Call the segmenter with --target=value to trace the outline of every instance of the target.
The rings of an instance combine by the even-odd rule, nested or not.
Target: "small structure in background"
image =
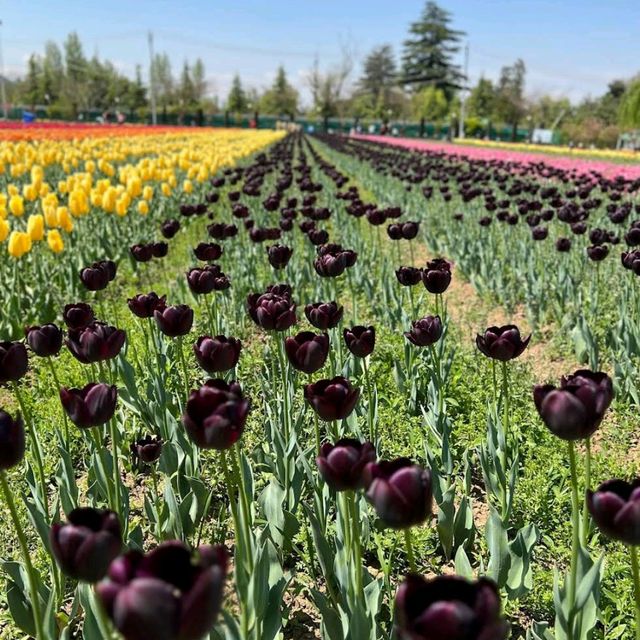
[[[633,130],[635,131],[626,132],[619,135],[615,149],[624,150],[640,151],[640,130]]]

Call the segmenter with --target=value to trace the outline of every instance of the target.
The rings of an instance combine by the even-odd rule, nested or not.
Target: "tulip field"
[[[256,130],[51,125],[0,130],[0,506],[4,527],[0,543],[0,639],[154,640],[585,640],[640,639],[640,292],[640,173],[635,165],[577,158],[531,156],[502,150]]]

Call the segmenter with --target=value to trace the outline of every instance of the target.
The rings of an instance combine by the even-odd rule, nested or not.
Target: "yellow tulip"
[[[142,194],[142,198],[143,196],[144,200],[149,201],[153,198],[153,189],[150,185],[146,185],[143,189]]]
[[[19,231],[13,231],[9,238],[8,251],[11,256],[15,258],[19,258],[31,250],[31,239],[27,233]]]
[[[189,193],[189,194],[193,192],[193,183],[189,180],[187,179],[183,181],[183,190],[185,193]]]
[[[34,214],[29,216],[27,226],[27,232],[30,237],[32,241],[41,241],[44,236],[44,217],[40,214]]]
[[[12,195],[9,201],[9,209],[14,216],[19,217],[24,214],[24,201],[21,195]]]
[[[59,253],[63,251],[64,247],[64,243],[62,238],[60,234],[56,229],[48,230],[47,237],[47,242],[50,249],[55,253]]]
[[[138,212],[142,215],[147,215],[149,211],[149,206],[146,200],[140,200],[137,204],[137,208]]]
[[[73,229],[73,222],[67,207],[62,206],[57,208],[57,225],[68,233],[70,233]]]
[[[0,219],[0,243],[5,241],[9,233],[10,229],[9,225],[6,220],[2,219]]]

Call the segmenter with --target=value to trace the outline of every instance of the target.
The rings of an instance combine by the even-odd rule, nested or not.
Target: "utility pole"
[[[466,101],[468,94],[469,90],[467,85],[463,91],[461,100],[460,115],[458,131],[458,135],[461,139],[465,137],[464,123],[465,119],[465,111]],[[468,73],[469,51],[469,44],[467,43],[465,47],[464,60],[464,69],[465,83],[468,83]]]
[[[2,48],[2,42],[0,36],[0,99],[2,100],[3,116],[5,120],[8,119],[7,105],[5,89],[4,65],[3,61]],[[0,31],[3,24],[1,19],[0,21]]]
[[[153,34],[150,30],[148,33],[148,43],[150,63],[149,68],[150,92],[151,104],[152,125],[157,125],[156,95],[155,90],[154,58],[153,41]]]

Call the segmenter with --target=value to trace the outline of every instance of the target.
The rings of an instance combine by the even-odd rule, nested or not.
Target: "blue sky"
[[[305,77],[317,54],[322,66],[329,67],[340,59],[341,42],[347,42],[355,51],[358,62],[352,79],[357,79],[361,60],[375,44],[390,43],[398,56],[410,22],[419,16],[424,0],[313,0],[235,0],[219,1],[111,0],[95,2],[72,0],[23,0],[2,3],[4,70],[11,78],[23,72],[29,53],[42,50],[47,38],[61,43],[70,30],[78,31],[88,56],[96,53],[113,61],[122,71],[132,76],[137,62],[146,70],[148,59],[146,32],[153,30],[156,51],[165,51],[172,57],[174,73],[178,73],[185,59],[203,58],[211,95],[226,96],[233,73],[239,72],[245,84],[261,89],[269,85],[279,64],[284,64],[292,80],[308,101]],[[640,0],[441,0],[440,4],[452,12],[455,26],[467,32],[470,54],[469,75],[472,83],[482,74],[495,79],[501,66],[521,57],[527,65],[527,94],[567,95],[574,100],[603,92],[610,80],[640,73]]]

